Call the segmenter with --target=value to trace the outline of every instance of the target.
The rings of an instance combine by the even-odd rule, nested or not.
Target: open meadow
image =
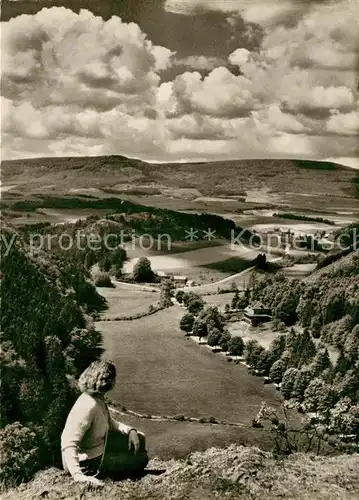
[[[232,422],[240,422],[249,427],[263,400],[276,407],[280,402],[280,396],[273,386],[264,385],[262,379],[250,375],[245,367],[227,362],[224,357],[215,355],[209,350],[196,344],[186,337],[179,327],[179,322],[184,312],[179,306],[174,306],[150,316],[132,321],[114,322],[97,322],[96,326],[103,334],[106,356],[115,362],[118,372],[118,383],[109,395],[110,399],[130,409],[143,414],[160,415],[183,415],[193,417],[212,417]],[[203,449],[211,445],[223,446],[230,442],[256,442],[254,435],[262,442],[263,436],[251,430],[217,425],[203,425],[185,422],[154,422],[142,418],[138,425],[147,432],[149,444],[162,456],[172,456],[176,451],[183,456],[194,449]],[[125,420],[134,418],[126,416]]]
[[[97,291],[107,300],[108,308],[102,315],[103,318],[109,319],[113,319],[124,316],[129,316],[142,313],[146,313],[151,305],[157,304],[159,299],[159,292],[151,291],[143,287],[114,281],[114,288],[101,287],[97,287]]]
[[[223,261],[235,257],[243,260],[250,261],[258,255],[258,250],[249,247],[242,244],[227,244],[225,245],[212,246],[205,248],[201,248],[173,254],[151,255],[148,256],[153,270],[162,270],[164,271],[175,268],[183,268],[201,266]],[[130,258],[124,265],[124,272],[131,273],[138,258]]]

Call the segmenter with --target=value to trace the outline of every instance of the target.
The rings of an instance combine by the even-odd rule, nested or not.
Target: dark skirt
[[[129,450],[129,445],[128,436],[111,430],[108,435],[104,459],[100,456],[89,460],[79,462],[84,474],[97,477],[101,479],[108,477],[115,479],[119,479],[126,477],[140,475],[148,463],[148,455],[145,446],[145,436],[139,432],[140,447],[136,455],[133,450]]]

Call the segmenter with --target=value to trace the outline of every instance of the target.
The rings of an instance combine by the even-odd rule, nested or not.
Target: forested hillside
[[[307,412],[316,412],[329,431],[339,434],[351,435],[355,442],[359,442],[359,251],[352,251],[347,255],[340,258],[316,271],[307,280],[298,280],[286,277],[281,273],[258,280],[251,294],[251,300],[259,300],[272,309],[274,319],[280,331],[280,325],[293,326],[289,333],[279,335],[273,342],[269,350],[265,350],[255,341],[251,341],[246,345],[247,362],[260,374],[269,376],[272,381],[278,383],[285,399],[292,399],[299,403],[301,409]],[[327,350],[331,346],[338,354],[337,360],[333,363]]]
[[[98,295],[95,289],[86,279],[81,268],[74,269],[71,264],[52,259],[39,250],[35,256],[31,256],[26,245],[12,228],[3,223],[1,246],[1,336],[2,348],[0,358],[1,380],[0,482],[9,484],[30,478],[35,470],[46,465],[59,463],[59,439],[68,411],[76,396],[72,381],[86,366],[101,354],[102,335],[94,329],[91,314],[105,307],[104,299]],[[12,239],[13,245],[8,246]]]

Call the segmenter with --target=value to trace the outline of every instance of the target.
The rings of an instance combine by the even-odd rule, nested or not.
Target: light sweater
[[[73,476],[77,474],[82,474],[80,462],[84,460],[96,458],[104,453],[105,441],[109,429],[128,435],[132,427],[119,422],[112,418],[105,402],[100,398],[94,397],[86,393],[82,393],[79,397],[72,408],[67,418],[66,423],[61,438],[62,461],[65,470],[69,472]]]

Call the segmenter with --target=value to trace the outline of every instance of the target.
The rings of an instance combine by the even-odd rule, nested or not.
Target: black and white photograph
[[[1,24],[0,333],[0,493],[2,500],[359,500],[359,0],[1,0]]]

